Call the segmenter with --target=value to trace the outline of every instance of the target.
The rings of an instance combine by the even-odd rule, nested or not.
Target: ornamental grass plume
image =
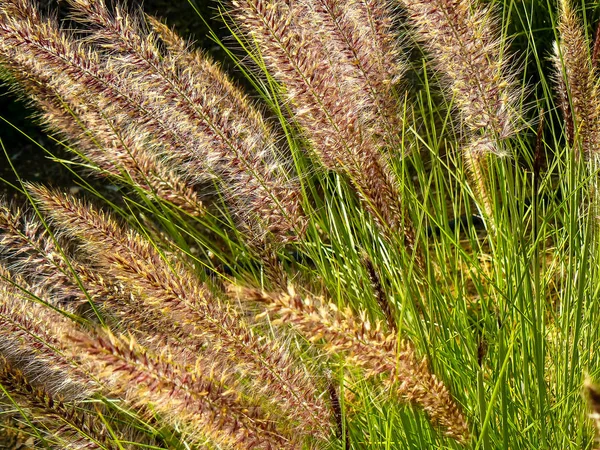
[[[101,298],[103,304],[110,304],[113,312],[119,312],[127,301],[127,295],[123,288],[114,280],[106,278],[90,269],[89,261],[78,261],[65,241],[54,236],[44,223],[31,212],[27,212],[13,205],[0,203],[0,253],[8,269],[24,278],[31,285],[43,290],[52,297],[54,304],[72,313],[88,303],[91,298]]]
[[[592,175],[589,181],[589,200],[591,214],[597,227],[600,222],[600,199],[598,195],[598,183],[596,174],[598,167],[600,144],[600,94],[597,69],[594,62],[595,45],[591,49],[591,44],[585,35],[583,25],[577,16],[569,0],[560,1],[558,28],[560,39],[554,44],[554,54],[552,58],[555,68],[555,83],[559,101],[559,105],[562,111],[567,142],[573,150],[576,159],[582,158],[586,163],[586,167]]]
[[[126,230],[108,215],[70,196],[44,188],[31,186],[31,191],[56,227],[79,241],[79,250],[93,256],[96,262],[96,269],[126,286],[142,304],[143,308],[159,318],[158,331],[164,330],[165,335],[181,338],[191,351],[203,351],[208,359],[225,362],[213,365],[213,370],[235,371],[258,392],[268,392],[269,399],[299,423],[309,424],[312,429],[326,434],[330,408],[317,394],[311,376],[293,363],[282,343],[256,336],[241,315],[229,305],[220,301],[180,260],[169,260],[148,241],[133,230]]]
[[[503,139],[515,135],[519,118],[515,103],[518,98],[513,82],[515,75],[509,66],[510,58],[503,50],[494,13],[488,8],[478,6],[471,0],[420,0],[416,1],[400,0],[400,5],[405,8],[419,40],[430,54],[452,96],[453,101],[467,129],[474,133],[482,133],[490,138]],[[502,155],[502,148],[494,147],[491,152]]]
[[[74,144],[84,156],[103,171],[132,180],[136,186],[176,204],[194,215],[202,214],[203,208],[194,185],[213,179],[219,182],[234,211],[245,224],[252,224],[251,237],[261,241],[269,232],[279,240],[293,238],[296,232],[301,235],[302,221],[297,188],[278,154],[274,134],[251,103],[237,89],[208,57],[179,48],[173,55],[160,50],[155,36],[143,30],[134,18],[119,8],[114,18],[102,2],[72,2],[80,20],[93,21],[98,29],[84,40],[77,40],[53,20],[43,18],[28,0],[6,0],[0,9],[1,60],[37,104],[44,110],[43,120]],[[196,61],[191,67],[186,64],[185,58]]]
[[[182,367],[170,358],[171,348],[162,348],[162,355],[153,355],[131,339],[117,337],[108,331],[96,330],[96,337],[81,333],[68,335],[73,344],[70,354],[92,373],[98,373],[111,392],[140,407],[151,406],[167,420],[180,425],[185,433],[189,433],[192,443],[207,438],[215,444],[230,448],[283,449],[299,448],[298,435],[286,436],[281,434],[277,426],[282,424],[264,414],[255,399],[242,396],[238,391],[235,382],[224,375],[215,379],[210,368],[197,363],[193,368]]]
[[[128,14],[118,5],[113,16],[102,0],[72,0],[73,18],[90,26],[93,32],[85,39],[105,51],[110,51],[109,69],[118,73],[152,99],[144,107],[160,118],[162,131],[171,130],[178,135],[180,143],[162,156],[175,161],[189,179],[199,181],[216,178],[236,215],[243,219],[252,232],[251,237],[261,241],[269,231],[280,240],[295,239],[302,231],[302,213],[299,203],[298,187],[281,158],[273,132],[252,103],[232,83],[214,62],[200,52],[185,50],[181,43],[176,44],[174,54],[169,53],[169,40],[173,41],[173,34],[167,41],[167,52],[161,51],[154,35],[144,31],[137,18]]]
[[[250,398],[245,400],[236,392],[234,382],[227,383],[224,376],[219,380],[211,380],[213,369],[200,363],[204,359],[197,359],[194,368],[182,367],[167,355],[176,355],[177,351],[165,346],[161,348],[163,355],[153,356],[130,338],[116,337],[108,331],[96,330],[91,336],[62,314],[40,304],[35,303],[35,299],[24,299],[20,290],[26,284],[19,279],[19,289],[8,284],[10,274],[5,271],[1,287],[0,320],[4,340],[0,348],[0,375],[4,389],[10,393],[9,400],[33,409],[46,421],[52,420],[50,429],[55,431],[63,441],[87,440],[101,444],[108,439],[109,434],[98,417],[87,417],[83,405],[66,407],[62,399],[67,395],[74,401],[89,397],[94,390],[119,394],[133,406],[143,409],[151,405],[177,421],[187,423],[191,434],[200,431],[216,443],[229,444],[236,448],[297,448],[292,439],[278,434],[275,422],[261,412],[260,406]],[[81,435],[76,439],[70,435],[76,431]],[[107,448],[119,448],[116,444],[109,443]]]
[[[494,210],[489,183],[488,156],[494,152],[494,143],[489,137],[482,137],[477,139],[473,138],[468,144],[463,147],[463,155],[464,165],[471,182],[471,188],[476,198],[480,203],[480,212],[488,222],[488,226],[493,229],[493,218]]]
[[[64,333],[73,332],[79,326],[61,312],[43,303],[52,300],[52,296],[42,289],[31,286],[24,280],[0,266],[0,357],[0,405],[16,408],[16,413],[46,432],[48,441],[69,448],[117,448],[108,443],[107,439],[110,434],[97,412],[102,409],[91,409],[86,404],[102,387],[84,371],[65,353],[69,345],[63,338]],[[121,434],[116,428],[113,433]]]
[[[5,338],[0,348],[0,354],[11,362],[31,361],[16,369],[31,375],[43,373],[48,381],[55,372],[59,380],[50,384],[67,385],[67,380],[73,379],[85,386],[90,383],[102,389],[103,394],[119,395],[133,407],[142,411],[149,405],[163,413],[165,419],[174,424],[186,423],[185,432],[194,437],[198,431],[213,442],[238,448],[299,448],[299,441],[309,432],[315,436],[326,436],[329,408],[314,392],[307,373],[300,370],[282,345],[257,338],[234,311],[214,299],[202,298],[210,294],[195,287],[184,267],[172,261],[174,273],[162,273],[163,280],[152,281],[160,272],[161,256],[132,231],[126,233],[116,222],[72,199],[44,189],[31,187],[32,193],[52,206],[55,225],[67,240],[77,229],[80,237],[87,232],[86,248],[73,241],[70,246],[79,246],[78,252],[95,248],[97,261],[93,268],[109,279],[118,281],[143,303],[137,310],[131,307],[125,318],[128,327],[146,321],[146,327],[136,327],[135,332],[142,337],[145,346],[135,343],[134,338],[118,337],[107,330],[95,329],[92,334],[58,311],[33,299],[22,300],[19,293],[30,285],[22,279],[13,280],[9,271],[4,272],[2,303],[0,307],[1,333]],[[2,230],[4,250],[19,248],[14,245],[22,235],[9,228],[7,233]],[[114,241],[100,254],[94,244],[94,233],[104,233]],[[43,294],[46,302],[58,304],[64,290],[43,291],[38,287],[29,289]],[[26,273],[33,273],[32,260],[24,259],[16,265]],[[107,300],[91,290],[88,301],[101,305]],[[249,393],[237,393],[238,382]],[[85,273],[80,273],[83,284],[90,282]],[[60,210],[61,202],[71,208],[66,212]],[[4,217],[10,217],[9,208],[3,207]],[[13,252],[11,260],[18,259],[20,252]],[[80,266],[75,264],[70,268],[76,272]],[[149,348],[156,348],[159,353],[154,354]],[[39,238],[42,233],[31,234]]]
[[[35,293],[26,289],[31,288],[24,280],[14,276],[0,265],[0,334],[2,338],[0,353],[4,361],[29,378],[38,379],[43,376],[44,390],[51,394],[56,394],[73,399],[88,395],[95,389],[94,383],[88,381],[86,375],[77,369],[69,358],[64,356],[64,342],[59,338],[67,329],[73,329],[74,324],[60,313],[45,305],[40,303],[44,299],[37,296],[43,292]]]
[[[179,335],[170,322],[166,320],[163,314],[148,310],[143,301],[131,292],[115,278],[94,269],[94,263],[80,254],[77,259],[74,254],[76,247],[53,235],[48,227],[31,212],[26,212],[14,206],[0,204],[0,253],[11,271],[18,273],[30,284],[50,295],[54,304],[67,311],[74,313],[91,309],[90,314],[94,316],[95,308],[112,317],[119,323],[127,323],[138,332],[136,336],[150,346],[159,346],[172,339],[184,340],[187,335]]]
[[[327,3],[309,2],[286,3],[269,0],[233,1],[232,15],[239,26],[248,36],[251,48],[258,46],[261,58],[284,88],[284,94],[294,118],[322,163],[330,170],[337,170],[347,174],[367,209],[387,238],[401,234],[410,253],[416,250],[416,238],[412,223],[402,204],[400,190],[381,151],[385,141],[371,130],[376,127],[378,107],[365,84],[365,76],[359,70],[365,62],[361,56],[352,56],[352,49],[342,38],[349,30],[340,29],[338,39],[334,39],[332,46],[322,45],[322,39],[326,38],[329,28],[341,26],[341,22],[335,23],[340,6],[332,2],[328,10]],[[384,71],[381,75],[389,81]]]
[[[0,9],[0,59],[19,83],[35,106],[42,110],[41,121],[75,147],[85,161],[97,166],[100,174],[113,176],[125,183],[131,181],[136,188],[175,204],[190,214],[203,214],[204,208],[196,192],[190,188],[175,170],[164,163],[151,149],[160,145],[146,129],[133,123],[126,111],[125,97],[140,102],[135,93],[127,92],[106,68],[98,53],[88,47],[76,42],[51,19],[42,17],[30,1],[4,1]]]
[[[255,289],[232,286],[229,290],[243,301],[258,302],[266,309],[262,314],[275,318],[274,324],[291,325],[313,343],[323,342],[321,349],[330,354],[344,354],[347,362],[364,370],[367,377],[383,377],[385,384],[396,397],[419,407],[426,411],[432,421],[441,427],[447,435],[465,443],[469,437],[469,428],[462,413],[444,384],[430,372],[425,359],[419,360],[411,343],[405,340],[399,341],[395,332],[386,331],[382,323],[378,321],[371,322],[363,311],[357,315],[349,308],[341,309],[332,303],[320,299],[300,297],[291,286],[288,293],[269,293]]]
[[[54,437],[63,448],[114,449],[119,448],[109,442],[110,433],[108,429],[93,412],[64,401],[61,396],[47,392],[44,387],[34,385],[24,374],[0,355],[0,384],[5,392],[9,392],[9,401],[17,405],[22,413],[26,413],[28,417],[36,417],[37,425],[48,430],[50,435]],[[47,439],[52,442],[52,438]]]
[[[597,154],[600,147],[600,94],[598,88],[598,75],[593,63],[590,53],[590,44],[585,36],[582,24],[568,0],[561,0],[558,27],[560,34],[560,40],[555,43],[553,59],[556,72],[556,86],[559,97],[559,104],[563,113],[567,140],[577,154],[581,153],[586,160],[592,160]]]
[[[397,327],[394,308],[389,299],[382,285],[381,279],[370,257],[366,253],[362,255],[363,261],[371,287],[374,293],[375,298],[379,306],[385,317],[388,328],[392,332],[397,332]]]
[[[326,50],[331,64],[342,64],[355,68],[352,80],[344,79],[344,84],[356,84],[352,86],[358,97],[363,97],[364,106],[369,109],[374,119],[369,123],[372,132],[383,138],[387,145],[395,151],[402,151],[402,133],[397,132],[403,128],[402,108],[395,88],[405,71],[406,65],[401,56],[397,37],[394,31],[395,22],[388,2],[379,0],[366,2],[362,1],[316,0],[307,3],[311,22],[315,24],[314,29],[319,35],[320,43]]]
[[[439,70],[443,85],[447,88],[464,125],[461,129],[467,134],[467,143],[463,148],[465,164],[472,181],[475,198],[490,230],[494,230],[493,203],[487,183],[487,155],[507,156],[500,142],[515,135],[518,129],[519,115],[516,105],[518,94],[514,85],[515,72],[510,66],[510,58],[504,51],[493,11],[488,7],[479,6],[472,0],[399,0],[400,5],[405,8],[419,40],[430,55],[435,66]]]

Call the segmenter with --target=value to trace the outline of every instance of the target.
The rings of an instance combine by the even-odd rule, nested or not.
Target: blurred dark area
[[[76,183],[72,174],[61,164],[51,161],[44,149],[61,158],[69,159],[68,151],[49,137],[35,117],[35,110],[27,105],[27,100],[16,94],[0,83],[0,138],[6,153],[0,149],[0,195],[13,196],[15,192],[4,180],[15,185],[17,181],[15,171],[22,180],[49,183],[58,187],[75,188]],[[215,0],[178,0],[174,1],[164,0],[147,0],[143,2],[127,1],[128,9],[141,8],[147,13],[159,18],[175,29],[180,35],[194,41],[196,46],[203,48],[217,60],[227,65],[225,52],[209,37],[209,27],[222,39],[226,39],[228,31],[219,17],[219,2]],[[61,20],[68,20],[68,7],[64,1],[56,0],[39,0],[40,10],[58,15]],[[114,186],[110,186],[106,180],[91,180],[96,188],[114,190]]]

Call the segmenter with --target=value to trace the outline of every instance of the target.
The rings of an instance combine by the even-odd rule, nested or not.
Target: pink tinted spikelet
[[[313,0],[307,3],[312,27],[320,38],[322,47],[326,50],[330,65],[344,64],[351,77],[343,80],[346,96],[353,89],[357,98],[351,102],[362,102],[364,107],[362,115],[364,121],[367,111],[371,116],[368,125],[371,131],[384,141],[386,146],[402,153],[402,135],[403,123],[400,105],[394,87],[404,72],[405,64],[401,59],[396,35],[393,30],[394,23],[390,4],[384,0],[367,1],[359,0],[342,1],[338,0]]]
[[[169,259],[157,251],[153,244],[133,230],[126,230],[110,216],[70,196],[40,187],[30,187],[31,192],[40,203],[41,209],[48,213],[56,227],[81,240],[81,250],[94,256],[100,270],[121,282],[143,301],[147,308],[171,322],[171,327],[177,332],[196,340],[195,348],[224,363],[214,367],[220,370],[236,372],[258,392],[267,393],[277,407],[303,427],[304,433],[314,433],[324,438],[329,432],[330,411],[327,405],[318,395],[311,375],[290,359],[284,345],[274,340],[256,336],[241,315],[229,305],[220,301],[192,272],[177,259]]]
[[[518,115],[515,104],[517,96],[513,81],[514,77],[509,66],[509,58],[504,52],[493,12],[486,8],[475,4],[474,0],[399,0],[400,4],[405,8],[419,38],[432,57],[450,91],[467,128],[474,132],[482,132],[493,138],[504,139],[515,134]],[[495,152],[503,153],[496,148]]]
[[[378,322],[371,323],[364,313],[357,315],[349,309],[341,310],[333,304],[317,299],[303,298],[290,289],[289,293],[268,293],[250,288],[231,287],[230,291],[242,300],[258,302],[265,307],[265,314],[274,318],[276,324],[291,325],[312,342],[323,341],[322,349],[328,353],[343,353],[351,364],[362,368],[369,377],[382,376],[387,384],[399,399],[414,404],[426,411],[432,422],[442,427],[447,435],[465,443],[469,437],[469,429],[466,420],[444,384],[429,371],[426,360],[419,360],[412,345],[406,341],[398,341],[396,335],[384,332],[382,324]]]
[[[121,6],[116,7],[114,13],[109,10],[103,0],[71,0],[76,19],[91,25],[93,31],[86,40],[110,52],[111,56],[107,62],[110,71],[118,75],[128,85],[138,87],[146,96],[144,107],[147,115],[159,119],[161,132],[177,135],[178,142],[161,156],[177,165],[192,182],[216,179],[234,213],[250,233],[252,239],[260,242],[270,235],[280,241],[294,240],[302,234],[304,219],[299,203],[300,198],[299,187],[279,155],[274,134],[252,102],[232,83],[221,69],[204,54],[186,49],[174,33],[169,32],[166,50],[160,48],[156,35],[148,32],[139,23],[141,18],[127,13]]]
[[[51,300],[43,290],[37,289],[28,284],[21,278],[12,274],[0,264],[0,355],[16,369],[21,371],[28,378],[37,380],[47,393],[60,395],[64,398],[75,399],[88,397],[99,388],[97,384],[74,364],[73,360],[63,355],[67,344],[61,337],[65,331],[76,329],[77,325],[52,307],[39,302]]]
[[[54,304],[72,313],[85,304],[91,301],[96,309],[108,312],[134,332],[141,332],[137,336],[149,345],[160,345],[169,338],[176,339],[183,344],[191,345],[189,335],[181,332],[160,314],[145,307],[143,301],[127,289],[123,284],[109,275],[96,270],[91,258],[85,258],[79,253],[79,260],[74,257],[74,253],[78,253],[76,248],[64,246],[54,238],[40,219],[15,207],[0,203],[0,256],[4,257],[9,268],[18,273],[30,283],[50,294]]]
[[[419,39],[430,54],[434,64],[441,73],[442,83],[446,86],[459,113],[468,135],[468,142],[463,149],[466,169],[473,185],[476,202],[489,230],[495,231],[493,199],[485,185],[488,179],[488,167],[485,161],[486,155],[507,156],[501,141],[515,135],[520,117],[517,107],[518,93],[514,85],[515,75],[511,69],[510,59],[505,52],[493,11],[488,7],[481,6],[474,0],[399,0],[399,4],[406,9]]]
[[[55,20],[42,18],[36,8],[28,0],[7,0],[0,5],[0,59],[24,88],[36,107],[43,109],[41,117],[46,126],[76,146],[84,160],[91,162],[101,174],[114,176],[122,182],[129,183],[151,195],[155,195],[176,205],[192,215],[203,214],[204,208],[197,195],[174,170],[162,161],[151,149],[160,146],[147,129],[124,112],[124,97],[128,98],[129,103],[135,102],[136,93],[126,92],[127,87],[119,84],[115,73],[110,73],[105,63],[93,49],[75,40],[70,34],[61,30]]]
[[[51,438],[45,437],[49,442],[54,441],[63,448],[75,449],[106,450],[118,450],[119,446],[110,442],[111,435],[100,416],[93,411],[64,400],[62,396],[49,392],[42,386],[33,382],[24,375],[23,371],[14,367],[11,363],[0,355],[0,385],[10,393],[10,407],[18,404],[19,411],[29,416],[27,420],[39,430],[44,430]],[[112,436],[119,434],[112,430]]]
[[[592,158],[600,153],[600,97],[598,86],[597,75],[590,56],[590,44],[584,34],[583,25],[576,15],[569,0],[561,0],[558,27],[560,34],[560,40],[555,46],[555,53],[553,57],[556,73],[557,88],[566,126],[567,138],[577,152],[581,151],[586,159]]]
[[[70,354],[92,372],[98,374],[114,394],[121,396],[134,405],[145,407],[149,405],[161,413],[174,424],[179,424],[195,440],[200,440],[201,436],[208,437],[213,443],[237,449],[293,449],[300,448],[297,443],[279,433],[274,422],[262,413],[259,406],[248,399],[244,399],[226,379],[213,379],[210,374],[199,374],[198,367],[193,371],[176,363],[168,357],[169,349],[164,349],[163,355],[153,355],[130,338],[116,336],[107,330],[97,330],[95,337],[79,333],[68,335],[73,345]]]
[[[357,78],[360,74],[347,58],[339,58],[327,48],[320,44],[324,31],[320,22],[315,22],[307,11],[308,6],[301,2],[279,2],[272,0],[237,0],[232,2],[234,18],[252,42],[251,47],[258,46],[261,57],[276,79],[281,83],[290,108],[313,150],[327,168],[343,172],[349,176],[365,207],[370,213],[386,237],[401,234],[410,252],[415,249],[416,241],[412,224],[402,205],[399,189],[387,163],[380,152],[384,145],[383,140],[370,132],[373,119],[372,102],[367,91],[361,91]]]
[[[7,267],[37,287],[41,288],[54,297],[53,302],[73,312],[78,305],[87,301],[86,297],[73,283],[68,271],[63,271],[63,256],[57,244],[42,223],[33,216],[0,201],[0,256]],[[61,298],[71,300],[62,302]]]

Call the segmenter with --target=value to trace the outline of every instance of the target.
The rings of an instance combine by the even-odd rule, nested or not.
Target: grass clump
[[[32,0],[0,0],[0,62],[5,82],[38,111],[37,119],[73,158],[63,163],[83,187],[83,196],[20,180],[14,186],[20,200],[0,204],[0,445],[51,448],[145,449],[456,448],[592,448],[596,434],[599,326],[597,153],[599,143],[597,49],[587,19],[593,12],[565,0],[555,9],[536,3],[481,4],[468,0],[305,0],[233,0],[219,4],[220,15],[231,34],[230,45],[221,44],[247,82],[244,89],[218,64],[159,20],[123,4],[110,5],[101,0],[69,0],[67,25],[40,10]],[[107,196],[92,177],[122,186],[118,195]],[[549,28],[554,35],[554,50],[539,47]],[[549,25],[537,28],[544,13]]]

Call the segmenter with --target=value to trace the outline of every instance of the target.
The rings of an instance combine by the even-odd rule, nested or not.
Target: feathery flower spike
[[[148,309],[140,299],[129,291],[117,280],[94,269],[95,264],[89,259],[75,259],[73,255],[76,249],[61,247],[37,217],[0,202],[0,255],[7,259],[8,268],[18,273],[30,283],[50,295],[52,303],[71,312],[76,312],[78,307],[92,301],[94,307],[119,319],[147,345],[158,346],[167,341],[177,339],[183,344],[190,344],[188,335],[177,335],[170,322],[165,320],[164,316]]]
[[[93,410],[65,402],[60,396],[46,391],[43,387],[32,383],[22,372],[0,355],[0,386],[10,394],[10,402],[15,402],[23,412],[31,415],[33,424],[47,431],[57,443],[65,448],[77,448],[95,450],[118,450],[120,447],[110,442],[110,436],[109,432],[99,416],[95,415]]]
[[[118,337],[107,330],[97,330],[96,335],[91,337],[82,333],[69,333],[68,337],[72,343],[70,354],[93,373],[97,373],[115,394],[123,397],[136,406],[151,406],[174,423],[178,423],[194,436],[199,431],[214,443],[238,449],[289,449],[300,448],[292,439],[279,433],[273,420],[263,414],[258,405],[240,395],[227,379],[217,380],[206,374],[197,375],[202,369],[197,367],[195,371],[182,367],[167,356],[153,355],[130,338]],[[168,347],[162,355],[170,354]]]
[[[291,325],[312,342],[323,341],[323,351],[330,353],[344,353],[349,362],[363,369],[368,376],[383,376],[385,382],[400,400],[409,402],[422,408],[434,423],[442,427],[447,435],[464,443],[469,437],[469,429],[464,417],[444,384],[429,371],[426,360],[419,360],[412,345],[406,341],[398,341],[395,334],[384,334],[381,322],[370,323],[363,312],[358,316],[349,309],[341,310],[334,305],[317,299],[302,298],[291,289],[289,293],[267,293],[256,289],[231,286],[230,291],[243,301],[252,301],[261,303],[265,308],[265,313],[275,319],[275,323]]]
[[[393,29],[394,22],[390,9],[390,4],[383,0],[350,0],[346,1],[332,0],[312,0],[307,3],[312,27],[321,40],[321,44],[326,51],[331,65],[341,64],[347,66],[346,71],[353,74],[353,78],[348,78],[343,81],[346,86],[345,94],[350,92],[350,83],[355,83],[356,102],[363,102],[365,109],[369,109],[372,117],[369,125],[376,134],[385,141],[386,145],[402,152],[402,135],[403,123],[399,101],[393,87],[405,71],[405,65],[400,56],[399,47]]]
[[[585,37],[582,24],[572,8],[569,0],[561,0],[558,27],[560,34],[560,41],[555,44],[555,53],[553,57],[556,73],[556,82],[561,106],[566,125],[567,138],[577,152],[581,151],[586,159],[590,159],[600,154],[600,94],[598,86],[597,77],[590,55],[590,45]]]
[[[234,8],[233,15],[240,26],[260,49],[260,55],[277,80],[281,82],[294,117],[310,143],[313,150],[328,169],[341,171],[347,174],[364,204],[386,237],[401,235],[410,253],[415,250],[416,240],[412,224],[401,202],[399,188],[380,150],[385,146],[382,140],[370,132],[373,115],[372,103],[367,92],[361,92],[357,83],[357,70],[353,65],[331,55],[315,36],[321,36],[323,32],[318,23],[311,22],[311,15],[307,13],[307,6],[301,2],[279,2],[272,0],[237,0],[232,2]]]
[[[93,31],[85,40],[110,52],[110,57],[106,62],[111,73],[119,74],[125,83],[143,91],[145,115],[153,117],[152,123],[164,133],[175,134],[178,140],[162,156],[178,166],[187,177],[194,182],[210,179],[217,180],[232,210],[250,232],[250,237],[260,242],[270,234],[280,241],[297,239],[303,230],[304,218],[299,204],[300,196],[299,187],[281,159],[273,132],[250,101],[207,56],[198,51],[189,50],[178,36],[153,22],[165,39],[166,51],[161,51],[155,35],[145,31],[139,23],[140,18],[130,15],[118,6],[113,14],[102,0],[69,0],[75,11],[75,18],[92,26]]]
[[[198,196],[174,170],[163,162],[151,149],[162,146],[140,122],[133,121],[127,113],[128,109],[122,97],[127,97],[129,102],[140,101],[136,92],[128,92],[116,78],[117,74],[110,71],[97,53],[60,29],[55,20],[42,18],[36,8],[28,0],[7,0],[0,4],[0,59],[24,89],[34,105],[43,110],[40,118],[51,129],[76,146],[83,158],[97,166],[101,174],[114,176],[122,182],[131,182],[139,189],[173,203],[193,215],[203,214],[204,208]]]
[[[515,75],[509,66],[510,59],[503,50],[494,15],[490,8],[479,6],[472,0],[399,0],[400,4],[406,9],[419,39],[431,55],[434,63],[438,68],[467,129],[472,135],[463,150],[465,162],[474,187],[475,199],[487,225],[491,231],[495,230],[492,197],[485,186],[488,172],[485,158],[487,154],[506,156],[500,141],[515,135],[520,116],[515,105],[519,95],[514,85]]]
[[[74,329],[76,324],[59,312],[39,302],[50,300],[45,292],[28,285],[25,280],[12,274],[0,264],[0,338],[0,353],[14,368],[22,371],[26,377],[36,379],[43,375],[44,390],[53,394],[59,394],[65,398],[76,399],[90,395],[99,388],[89,377],[75,366],[72,360],[64,356],[64,342],[59,338],[64,331]]]
[[[517,95],[513,81],[515,77],[509,66],[509,57],[503,52],[502,43],[499,37],[493,12],[487,8],[475,5],[473,0],[398,0],[407,11],[421,42],[430,53],[446,82],[453,96],[454,101],[467,127],[474,132],[482,132],[491,138],[504,139],[515,134],[518,117],[516,106]],[[495,148],[492,152],[502,154],[502,150]]]
[[[155,249],[153,245],[133,230],[125,230],[111,217],[73,197],[40,187],[31,187],[30,191],[40,203],[41,209],[51,217],[56,227],[81,240],[81,250],[94,256],[100,270],[121,282],[143,301],[146,307],[165,317],[175,333],[189,336],[186,342],[217,361],[225,359],[229,362],[224,370],[234,370],[243,375],[250,374],[246,380],[259,392],[268,393],[270,398],[291,417],[304,427],[305,432],[314,432],[324,438],[329,431],[327,424],[331,420],[329,408],[318,395],[311,375],[292,362],[284,345],[270,339],[256,336],[242,317],[228,305],[212,295],[206,286],[201,283],[194,274],[178,260],[168,260]],[[205,349],[204,343],[211,343]]]

